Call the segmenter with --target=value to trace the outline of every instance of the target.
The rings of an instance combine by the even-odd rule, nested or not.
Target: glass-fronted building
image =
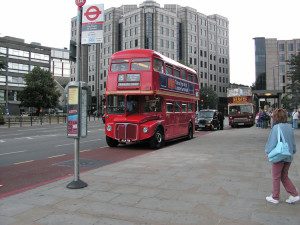
[[[300,39],[286,40],[278,40],[274,38],[268,39],[264,37],[254,37],[255,45],[255,58],[256,90],[265,90],[278,91],[284,93],[288,91],[286,87],[289,82],[288,76],[287,75],[289,68],[287,61],[291,59],[292,55],[296,55],[300,53]]]

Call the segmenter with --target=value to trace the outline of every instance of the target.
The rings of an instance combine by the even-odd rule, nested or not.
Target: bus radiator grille
[[[116,124],[116,139],[121,140],[125,142],[136,141],[137,139],[137,127],[139,127],[135,124],[123,123],[125,124]]]

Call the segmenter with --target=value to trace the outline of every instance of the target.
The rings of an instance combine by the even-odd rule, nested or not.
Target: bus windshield
[[[107,96],[107,109],[106,109],[108,114],[125,114],[123,113],[130,114],[142,113],[161,112],[162,110],[162,101],[161,97],[157,96],[157,97],[150,95],[144,95],[140,96],[136,95],[127,95],[125,100],[125,95],[111,95]]]
[[[125,99],[123,95],[110,95],[108,96],[107,97],[107,109],[106,109],[108,114],[123,114],[125,111]]]
[[[244,114],[253,113],[253,107],[250,105],[236,105],[232,106],[229,106],[229,115],[233,115],[238,113],[240,114]]]

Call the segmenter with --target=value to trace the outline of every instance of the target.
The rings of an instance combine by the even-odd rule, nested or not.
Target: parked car
[[[219,129],[219,122],[217,114],[219,112],[215,109],[203,109],[205,110],[200,110],[196,115],[196,119],[195,123],[196,125],[196,129],[210,130]]]

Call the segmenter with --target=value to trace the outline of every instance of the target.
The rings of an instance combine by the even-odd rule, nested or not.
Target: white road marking
[[[7,141],[1,140],[0,139],[0,143],[5,143]]]
[[[46,128],[35,128],[37,129],[32,129],[20,130],[16,130],[20,132],[25,132],[33,130],[34,131],[48,129]]]
[[[0,156],[13,154],[25,152],[27,151],[15,151],[17,152],[12,152],[4,153],[0,154]]]
[[[80,141],[80,143],[85,143],[89,142],[103,140],[101,139],[95,139],[91,140],[85,141]],[[66,144],[57,145],[54,147],[60,147],[70,145],[74,145],[74,143],[68,143]]]
[[[79,152],[87,152],[92,150],[88,149],[86,150],[82,150]]]
[[[50,134],[46,135],[39,135],[26,137],[13,138],[16,140],[24,140],[25,139],[30,140],[38,138],[51,137],[55,137],[59,135],[56,134]]]
[[[14,163],[14,165],[17,165],[27,163],[35,161],[33,160],[27,160],[29,161],[17,162],[19,163]]]
[[[54,158],[64,156],[67,154],[59,154],[61,155],[57,155],[48,157],[50,160],[50,158]]]

